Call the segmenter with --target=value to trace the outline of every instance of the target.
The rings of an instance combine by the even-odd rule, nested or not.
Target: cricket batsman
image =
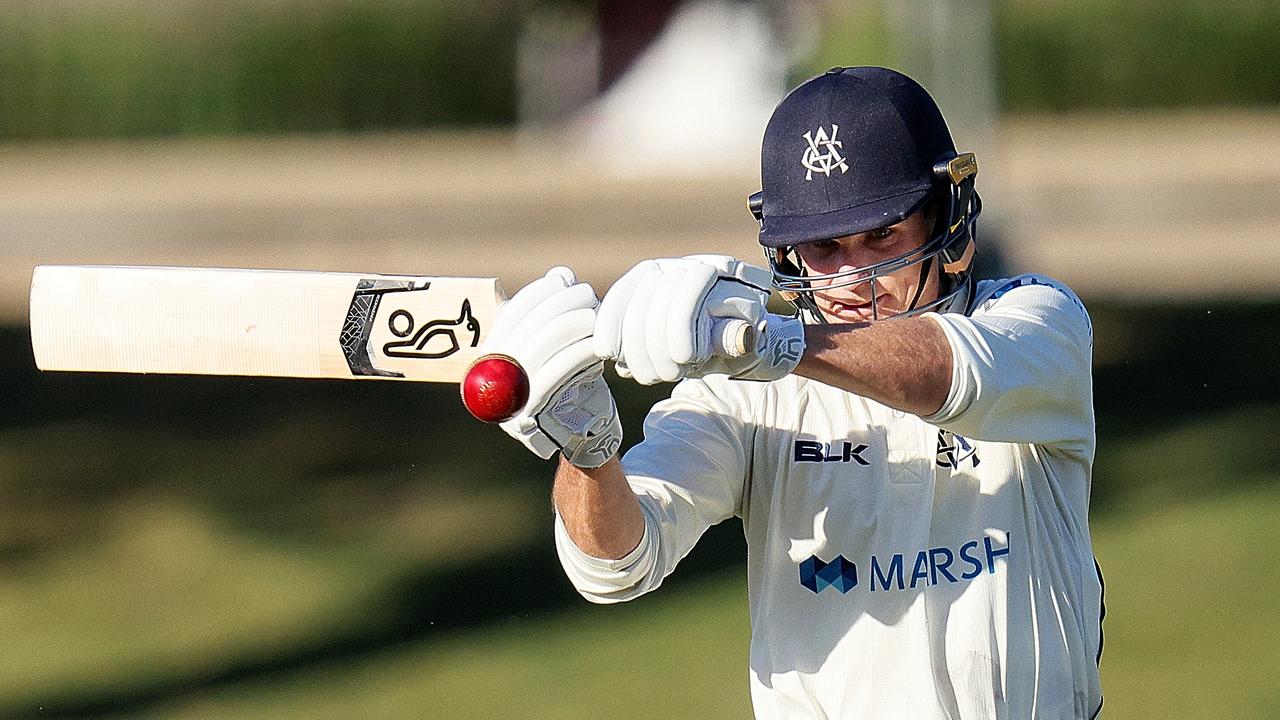
[[[593,290],[560,267],[526,287],[501,309],[484,350],[512,355],[530,372],[530,402],[502,427],[543,458],[561,453],[553,491],[557,550],[568,577],[583,597],[598,603],[623,602],[658,588],[709,526],[739,516],[747,539],[751,696],[757,718],[1063,719],[1096,717],[1101,707],[1102,581],[1090,544],[1088,508],[1095,443],[1091,372],[1092,324],[1079,298],[1061,282],[1035,274],[978,282],[971,274],[979,203],[974,156],[957,153],[942,114],[922,86],[883,67],[833,68],[795,88],[775,109],[762,140],[762,191],[750,200],[769,270],[721,256],[656,259],[636,265],[598,302]],[[644,384],[678,380],[671,397],[650,409],[641,442],[620,458],[621,426],[603,371],[608,358],[619,374]],[[714,329],[726,319],[745,320],[755,330],[750,350],[738,358],[715,352]],[[769,314],[765,304],[773,287],[797,307],[795,316]]]

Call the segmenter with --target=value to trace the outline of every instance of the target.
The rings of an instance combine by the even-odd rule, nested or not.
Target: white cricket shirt
[[[622,465],[647,517],[644,538],[633,553],[615,562],[593,558],[576,548],[557,517],[557,549],[568,576],[585,598],[604,603],[628,600],[658,587],[709,526],[735,515],[742,517],[748,548],[748,587],[751,622],[750,681],[757,718],[1049,719],[1092,718],[1099,712],[1102,590],[1088,530],[1091,466],[1095,448],[1091,374],[1092,331],[1085,308],[1067,287],[1040,275],[979,283],[968,314],[927,314],[944,329],[954,357],[951,393],[935,417],[920,418],[796,375],[766,384],[712,377],[682,382],[645,420],[645,439],[626,454]]]

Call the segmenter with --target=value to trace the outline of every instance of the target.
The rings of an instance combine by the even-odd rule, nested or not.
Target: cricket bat
[[[70,371],[397,380],[460,383],[480,355],[479,348],[505,295],[495,278],[410,276],[355,273],[196,268],[46,265],[34,268],[30,301],[30,329],[36,364],[41,370]],[[713,334],[717,352],[739,357],[755,339],[755,329],[741,320],[717,324]]]

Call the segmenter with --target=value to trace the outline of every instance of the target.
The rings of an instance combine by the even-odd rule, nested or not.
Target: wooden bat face
[[[504,297],[496,279],[258,270],[89,266],[39,266],[33,274],[30,323],[37,366],[43,370],[367,379],[460,382]]]

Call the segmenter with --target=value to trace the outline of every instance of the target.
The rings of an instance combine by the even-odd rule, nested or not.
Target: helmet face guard
[[[976,220],[981,211],[981,200],[974,188],[977,165],[973,153],[952,154],[935,164],[932,170],[935,188],[932,198],[944,200],[929,239],[922,245],[901,255],[866,266],[823,275],[810,275],[800,261],[795,246],[763,249],[774,276],[774,287],[813,322],[826,323],[814,296],[816,292],[870,283],[872,320],[919,315],[926,312],[964,310],[971,293],[972,281],[969,271],[975,249],[974,242]],[[920,275],[915,294],[906,310],[890,315],[882,313],[877,304],[879,279],[911,267],[920,267]],[[944,281],[936,299],[920,304],[919,300],[935,261]],[[755,193],[748,200],[748,207],[757,220],[763,222],[761,193]]]

